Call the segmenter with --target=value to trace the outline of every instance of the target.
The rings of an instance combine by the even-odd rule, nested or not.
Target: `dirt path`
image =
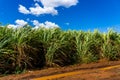
[[[61,74],[54,75],[48,76],[37,78],[31,79],[34,80],[53,80],[56,79],[54,80],[59,79],[61,80],[61,78],[72,76],[74,75],[75,78],[75,75],[88,73],[89,72],[94,73],[92,72],[96,71],[100,73],[102,71],[109,70],[117,68],[117,69],[120,68],[120,65],[114,65],[116,66],[111,66],[103,68],[102,68],[95,70],[91,71],[93,70],[89,71],[83,70],[73,72],[69,72]],[[104,77],[106,77],[105,74]],[[110,76],[110,75],[109,74],[109,76]]]
[[[51,68],[47,69],[32,71],[28,71],[25,73],[17,75],[11,75],[3,77],[0,77],[0,80],[120,80],[120,61],[109,61],[111,62],[103,61],[98,62],[100,63],[95,63],[85,64],[79,65],[81,64],[65,67]]]

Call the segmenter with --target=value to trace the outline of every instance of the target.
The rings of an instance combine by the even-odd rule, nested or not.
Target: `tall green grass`
[[[101,59],[114,60],[119,60],[120,58],[120,34],[114,31],[110,30],[106,33],[102,33],[97,30],[96,30],[93,32],[87,31],[89,32],[79,31],[74,31],[72,30],[64,31],[58,28],[47,29],[43,28],[34,29],[31,27],[26,26],[28,27],[14,29],[5,27],[0,27],[0,74],[7,73],[19,73],[24,70],[28,69],[32,69],[41,68],[45,66],[65,66],[79,63],[80,64],[85,63],[96,62]]]

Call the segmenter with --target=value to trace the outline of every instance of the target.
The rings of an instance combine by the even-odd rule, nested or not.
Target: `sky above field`
[[[29,24],[37,28],[40,26],[43,26],[47,28],[51,28],[52,26],[57,27],[59,27],[64,30],[72,29],[73,30],[85,30],[85,31],[89,30],[93,31],[94,29],[98,29],[101,31],[105,31],[109,28],[112,28],[118,31],[120,31],[120,0],[0,0],[0,21],[2,24],[3,25],[9,24],[10,27],[15,27],[24,26],[25,24]]]

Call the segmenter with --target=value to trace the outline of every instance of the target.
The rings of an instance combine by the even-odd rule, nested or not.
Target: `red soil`
[[[120,80],[120,61],[108,61],[110,62],[105,61],[101,61],[97,63],[84,64],[80,65],[81,64],[75,65],[64,67],[50,68],[42,70],[30,71],[28,71],[22,74],[11,75],[3,77],[0,77],[0,80]]]

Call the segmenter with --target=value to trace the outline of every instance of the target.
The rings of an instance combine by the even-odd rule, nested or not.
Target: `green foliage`
[[[120,36],[120,34],[117,33],[111,30],[110,31],[109,29],[108,34],[104,34],[103,36],[104,42],[102,46],[102,50],[103,52],[102,56],[108,59],[109,60],[116,60],[120,58],[120,51],[119,46],[120,48],[120,41],[119,43],[120,38],[119,34]]]
[[[19,28],[15,29],[4,27],[0,27],[0,74],[6,73],[4,74],[11,73],[20,73],[27,69],[32,69],[41,68],[45,66],[65,66],[74,64],[79,63],[86,63],[95,62],[99,60],[100,59],[105,58],[109,60],[116,60],[120,59],[120,34],[111,30],[108,31],[108,33],[101,33],[97,30],[96,30],[93,32],[87,31],[89,32],[77,31],[71,31],[73,30],[64,31],[58,28],[47,29],[43,28],[34,29],[29,26],[24,26],[24,28]]]

